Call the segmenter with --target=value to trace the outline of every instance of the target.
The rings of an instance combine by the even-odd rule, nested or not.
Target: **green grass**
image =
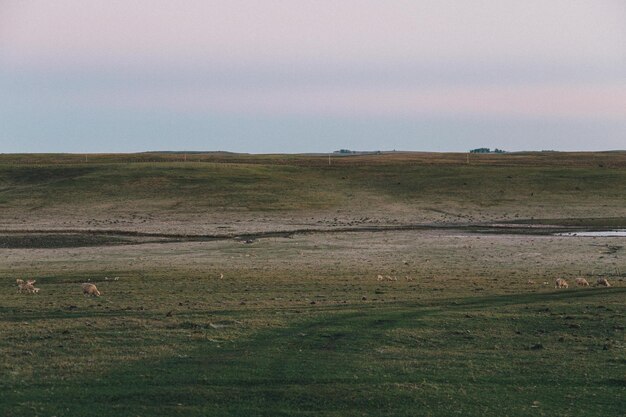
[[[488,167],[460,166],[456,167],[434,166],[423,166],[411,167],[393,166],[391,167],[367,167],[350,170],[347,180],[356,187],[373,189],[395,200],[404,201],[432,201],[473,204],[487,207],[507,203],[515,205],[525,202],[529,204],[543,203],[548,204],[560,201],[583,205],[593,199],[613,200],[626,190],[626,171],[618,170],[610,171],[576,168],[498,167]]]
[[[18,378],[9,375],[0,382],[0,398],[6,416],[46,415],[257,416],[450,416],[522,416],[531,415],[568,416],[619,416],[626,405],[623,312],[624,289],[592,290],[456,298],[422,302],[404,302],[389,306],[349,305],[331,308],[279,311],[284,315],[304,315],[277,327],[241,329],[236,325],[252,319],[246,310],[220,313],[228,325],[216,329],[206,324],[212,313],[197,313],[170,318],[151,310],[103,312],[94,307],[83,313],[68,312],[51,316],[40,314],[40,320],[68,322],[57,329],[31,334],[26,342],[47,346],[35,355],[11,355],[9,360],[28,364],[27,377],[19,365],[10,366],[23,374]],[[126,361],[120,359],[134,351],[150,351],[167,348],[168,354]],[[19,326],[23,319],[5,309],[3,318]],[[50,361],[70,362],[55,369]],[[255,313],[265,319],[272,315],[262,311]],[[73,354],[80,355],[75,366],[71,363]],[[120,327],[116,319],[130,324]]]
[[[44,167],[34,166],[6,167],[0,170],[1,196],[6,207],[47,207],[75,205],[87,209],[104,204],[119,207],[129,204],[144,204],[149,207],[175,211],[189,209],[273,210],[325,207],[334,204],[341,195],[333,192],[334,186],[316,172],[288,166],[193,164],[175,164],[167,163],[160,165],[150,163],[144,164],[99,165],[87,167],[75,166]]]
[[[623,213],[623,197],[626,193],[626,167],[609,168],[589,163],[595,156],[572,163],[555,164],[546,162],[536,156],[510,155],[508,161],[501,158],[498,163],[469,165],[438,159],[436,154],[429,160],[421,154],[412,161],[409,154],[398,162],[384,159],[375,163],[344,163],[328,166],[314,164],[316,157],[286,156],[287,164],[276,158],[247,156],[237,163],[207,162],[110,162],[63,164],[54,163],[28,164],[10,163],[10,156],[0,157],[0,205],[4,210],[31,211],[34,216],[40,211],[74,211],[82,217],[96,216],[106,212],[123,213],[232,213],[236,217],[242,212],[282,212],[306,215],[307,210],[331,213],[335,210],[361,211],[365,214],[374,207],[392,206],[396,209],[452,214],[463,219],[470,212],[470,221],[498,218],[520,219],[535,217],[541,218],[620,217]]]

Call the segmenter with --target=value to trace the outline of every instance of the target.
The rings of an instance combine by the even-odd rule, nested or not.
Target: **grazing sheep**
[[[569,286],[566,280],[561,278],[557,278],[555,284],[555,288],[568,288]]]
[[[596,284],[597,285],[608,287],[611,287],[611,285],[606,278],[598,278]]]
[[[588,281],[584,278],[576,278],[576,284],[579,286],[589,286],[589,285]]]
[[[37,280],[27,280],[25,283],[24,281],[20,279],[16,279],[16,281],[18,288],[18,293],[38,293],[40,289],[33,287]]]
[[[24,290],[29,294],[36,294],[39,292],[39,288],[34,288],[36,287],[32,284],[26,283],[25,287],[24,285]]]
[[[83,294],[86,296],[94,296],[99,297],[101,294],[95,285],[90,283],[83,283],[82,286]]]
[[[39,292],[40,289],[33,286],[34,285],[27,284],[25,287],[25,291],[30,294],[34,294]]]
[[[377,278],[378,281],[396,281],[398,280],[397,277],[394,276],[394,277],[387,275],[383,277],[382,275],[378,275]]]
[[[26,283],[26,288],[29,293],[38,293],[40,289],[39,288],[35,288],[34,285],[37,282],[34,280],[28,280]]]

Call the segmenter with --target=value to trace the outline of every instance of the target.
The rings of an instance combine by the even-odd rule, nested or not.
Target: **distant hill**
[[[351,154],[350,158],[335,157],[329,162],[328,155],[279,154],[271,155],[254,155],[223,152],[156,152],[133,154],[0,154],[0,206],[4,218],[28,216],[28,223],[44,222],[61,217],[71,222],[106,216],[110,218],[144,215],[155,221],[200,222],[226,216],[233,220],[262,215],[301,218],[337,217],[337,213],[348,213],[356,218],[380,219],[385,222],[466,222],[544,218],[626,217],[623,198],[626,193],[626,151],[589,153],[541,152],[490,154],[396,152]]]

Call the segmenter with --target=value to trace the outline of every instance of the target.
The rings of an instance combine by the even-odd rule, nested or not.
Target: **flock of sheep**
[[[377,277],[378,282],[379,281],[398,281],[398,279],[396,276],[392,276],[386,275],[387,276],[379,275]],[[413,278],[412,278],[408,276],[405,277],[407,281],[413,281]]]
[[[555,288],[568,288],[569,286],[566,280],[561,278],[557,278],[555,284]],[[611,287],[611,285],[607,279],[601,277],[596,280],[596,286],[600,286]],[[576,278],[575,282],[579,286],[590,286],[589,282],[584,278]]]
[[[377,281],[398,281],[398,278],[396,276],[382,275],[377,275]],[[569,286],[566,280],[562,278],[557,278],[555,284],[555,288],[568,288]],[[596,280],[596,286],[612,287],[607,279],[601,277]],[[578,286],[590,286],[589,282],[584,278],[576,278],[575,281]],[[406,281],[413,281],[413,278],[406,276]],[[528,280],[528,284],[535,284],[535,280]],[[544,282],[544,285],[548,285],[548,282]]]
[[[37,282],[34,280],[27,280],[26,282],[21,279],[17,279],[16,281],[18,288],[18,293],[36,294],[41,290],[33,285]],[[101,294],[94,283],[82,283],[81,285],[84,296],[94,296],[99,297]],[[564,278],[557,278],[555,282],[555,288],[561,289],[562,288],[567,288],[570,286]],[[607,279],[601,277],[596,280],[596,286],[600,286],[611,287],[611,285]],[[397,281],[397,277],[377,275],[377,281]],[[576,278],[575,282],[579,286],[590,286],[589,282],[584,278]],[[529,279],[528,284],[534,284],[534,281],[530,280]],[[407,281],[412,281],[413,279],[407,276]],[[223,278],[223,274],[221,274],[220,279]]]
[[[565,279],[561,278],[557,278],[555,284],[555,288],[561,289],[562,288],[567,288],[570,286]],[[385,276],[381,275],[377,275],[377,281],[398,281],[398,277],[392,276],[387,275]],[[601,277],[597,279],[595,286],[611,287],[611,285],[607,279]],[[574,280],[578,286],[583,286],[589,287],[590,285],[588,281],[584,278],[579,277]],[[406,276],[406,281],[413,281],[413,278]],[[535,284],[535,280],[528,280],[528,284]],[[544,282],[544,285],[548,285],[548,282]]]
[[[21,279],[17,279],[16,281],[18,289],[17,288],[18,293],[34,294],[39,293],[40,289],[33,286],[37,282],[34,280],[28,280],[25,282]],[[83,283],[81,285],[84,296],[94,296],[99,297],[101,294],[95,285],[91,283]]]

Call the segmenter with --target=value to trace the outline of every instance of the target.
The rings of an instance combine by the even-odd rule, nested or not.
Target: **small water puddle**
[[[626,237],[626,229],[617,229],[619,230],[599,231],[584,231],[561,233],[556,233],[555,236],[565,236],[588,237]]]

